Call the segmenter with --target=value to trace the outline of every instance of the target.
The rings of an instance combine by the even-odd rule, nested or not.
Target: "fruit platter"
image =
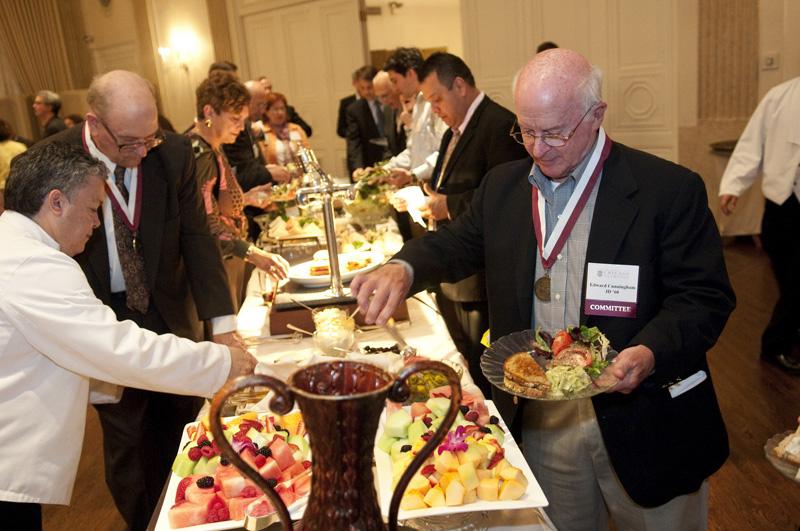
[[[205,531],[242,528],[246,510],[253,516],[264,516],[274,511],[260,489],[223,458],[210,430],[207,419],[186,425],[178,453],[173,463],[172,472],[155,530],[188,529],[195,531]],[[302,416],[298,410],[283,416],[251,412],[224,419],[226,437],[239,452],[243,459],[272,484],[288,508],[293,519],[302,517],[311,487],[311,455]]]
[[[413,477],[401,501],[399,520],[467,512],[544,507],[548,502],[525,460],[492,402],[484,401],[482,397],[464,393],[459,414],[445,440]],[[449,388],[442,387],[430,390],[430,398],[424,402],[416,402],[408,406],[388,405],[381,419],[377,437],[375,455],[380,501],[383,513],[387,515],[394,486],[413,458],[442,420],[449,406]]]

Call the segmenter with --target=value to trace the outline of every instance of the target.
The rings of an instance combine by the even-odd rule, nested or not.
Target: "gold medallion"
[[[540,301],[547,302],[551,301],[551,286],[550,277],[547,275],[545,275],[536,280],[534,284],[534,294]]]

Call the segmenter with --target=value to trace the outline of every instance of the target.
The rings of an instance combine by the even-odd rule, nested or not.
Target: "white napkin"
[[[422,190],[422,189],[417,186],[409,186],[404,188],[403,188],[394,193],[394,196],[404,200],[407,206],[407,210],[412,219],[423,227],[428,227],[419,210],[426,205],[427,199]]]

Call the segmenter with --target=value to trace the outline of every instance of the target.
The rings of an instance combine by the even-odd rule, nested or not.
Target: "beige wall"
[[[367,20],[367,35],[370,50],[390,50],[400,46],[415,46],[421,48],[446,47],[450,53],[463,57],[463,47],[460,16],[459,0],[402,0],[402,7],[395,8],[393,15],[385,1],[368,0],[365,5],[382,7],[382,15],[368,15]]]

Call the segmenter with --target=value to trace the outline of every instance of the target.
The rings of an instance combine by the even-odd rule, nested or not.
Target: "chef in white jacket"
[[[800,246],[796,243],[800,226],[800,76],[772,88],[759,104],[738,141],[720,183],[720,208],[727,215],[733,212],[739,196],[761,176],[761,186],[765,200],[761,237],[764,248],[770,259],[779,289],[779,297],[770,320],[762,336],[761,358],[793,374],[800,375],[800,314],[796,307],[800,294]]]
[[[93,230],[100,224],[97,212],[105,197],[106,166],[76,147],[55,143],[33,148],[14,161],[6,190],[6,210],[0,217],[0,405],[0,527],[6,529],[41,529],[41,504],[69,504],[82,445],[90,378],[127,386],[186,395],[212,396],[229,378],[252,372],[256,361],[243,350],[208,342],[198,343],[169,334],[159,336],[128,321],[118,322],[113,312],[95,297],[79,265],[70,257],[82,251]]]

